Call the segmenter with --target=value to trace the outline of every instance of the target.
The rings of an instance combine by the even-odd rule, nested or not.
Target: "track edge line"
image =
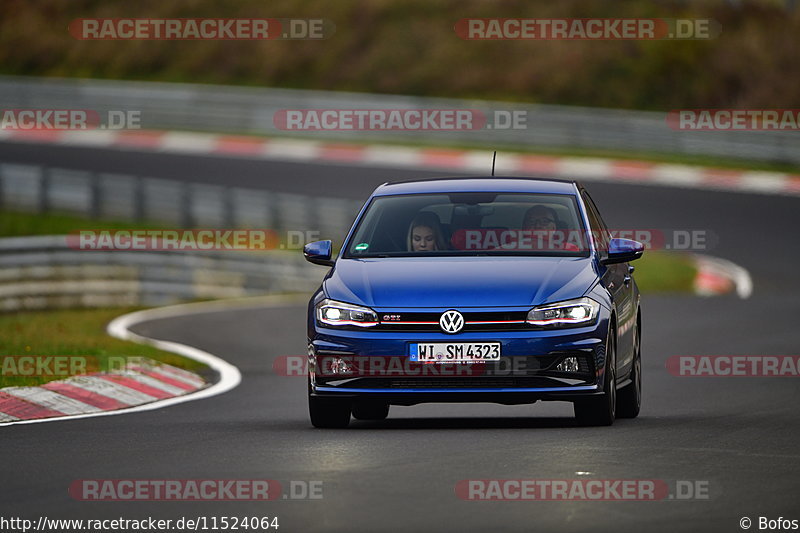
[[[111,321],[106,328],[106,333],[115,338],[150,346],[180,355],[207,365],[217,372],[220,379],[209,386],[187,394],[126,408],[93,413],[26,420],[22,420],[0,423],[0,427],[14,425],[62,421],[134,413],[154,410],[185,402],[203,399],[225,393],[238,386],[241,381],[241,373],[237,367],[210,353],[191,346],[176,342],[149,338],[132,332],[129,328],[141,322],[153,320],[239,307],[238,302],[211,301],[160,307],[132,312],[120,316]],[[281,303],[283,299],[275,299]]]

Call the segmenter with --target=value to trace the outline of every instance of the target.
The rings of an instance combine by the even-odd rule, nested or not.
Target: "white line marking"
[[[685,165],[659,164],[652,168],[651,180],[663,185],[669,185],[681,187],[694,187],[700,185],[703,180],[703,174],[699,168]]]
[[[788,177],[784,174],[768,172],[744,172],[741,176],[738,188],[744,191],[750,191],[766,193],[778,193],[784,190],[788,181]]]
[[[107,130],[78,130],[74,131],[65,131],[62,135],[60,142],[61,144],[92,147],[104,147],[112,145],[116,141],[117,134],[115,131]]]
[[[152,402],[123,409],[60,417],[6,422],[0,423],[0,427],[11,425],[61,421],[103,416],[109,416],[148,411],[182,403],[206,398],[221,394],[233,389],[241,382],[241,373],[235,366],[209,353],[181,343],[151,339],[131,332],[129,328],[136,324],[152,320],[233,309],[243,309],[273,306],[277,307],[307,302],[307,298],[279,295],[281,296],[264,296],[218,301],[183,304],[134,312],[118,317],[108,325],[107,332],[114,337],[153,346],[159,349],[179,354],[208,365],[220,375],[220,381],[205,388],[176,397]],[[70,384],[77,385],[73,380],[93,379],[86,375],[66,380]],[[118,396],[114,398],[122,402]],[[112,386],[117,385],[107,381]]]
[[[217,142],[217,136],[209,134],[192,133],[172,131],[165,134],[158,148],[159,151],[166,152],[203,154],[213,151]]]
[[[76,415],[86,413],[100,412],[101,410],[96,407],[41,387],[8,387],[1,390],[8,394],[47,408],[56,411],[69,415]]]
[[[284,139],[268,139],[265,144],[262,155],[268,158],[295,160],[314,160],[320,155],[320,142]]]
[[[95,376],[77,376],[64,380],[64,383],[80,388],[92,393],[114,399],[122,403],[132,406],[150,402],[157,400],[157,398],[147,394],[115,382]]]
[[[742,299],[747,299],[753,294],[753,286],[752,279],[748,271],[744,268],[728,260],[702,254],[694,254],[695,259],[698,266],[698,270],[705,270],[732,280],[736,288],[737,295]]]
[[[115,372],[116,375],[120,375],[129,378],[149,387],[154,388],[175,396],[185,394],[187,391],[161,381],[149,376],[147,376],[131,370],[122,370],[124,371]]]
[[[155,379],[164,378],[180,382],[192,387],[197,388],[204,386],[206,383],[196,375],[189,373],[181,373],[173,372],[172,369],[179,370],[168,365],[163,365],[169,368],[169,370],[161,366],[151,365],[129,365],[126,366],[133,371],[144,373],[151,373],[156,375]],[[181,389],[182,393],[187,392]]]
[[[462,166],[463,170],[478,172],[482,174],[491,175],[493,152],[491,151],[485,151],[477,150],[475,151],[470,151],[465,153],[464,162]],[[495,174],[500,176],[504,172],[508,172],[508,161],[503,161],[504,165],[502,170],[499,170],[496,160],[495,167]]]
[[[420,149],[378,145],[368,145],[362,155],[362,164],[375,164],[388,166],[409,167],[417,166],[422,164],[422,159]]]
[[[610,160],[594,158],[586,158],[564,157],[557,161],[555,166],[557,173],[561,176],[570,177],[570,179],[609,179],[613,174],[613,167]]]
[[[139,145],[135,143],[114,143],[119,132],[94,130],[88,131],[69,131],[57,138],[23,136],[9,130],[0,130],[0,141],[75,145],[124,150],[194,154],[215,157],[238,157],[310,162],[316,164],[377,166],[441,170],[445,169],[484,172],[484,168],[490,168],[491,160],[485,165],[483,161],[486,155],[477,150],[456,150],[464,155],[457,163],[444,166],[424,164],[424,150],[435,147],[420,148],[391,145],[347,143],[363,147],[360,158],[349,160],[321,157],[323,141],[276,137],[264,138],[264,147],[259,153],[219,150],[222,135],[174,131],[148,131],[162,134],[155,146]],[[596,180],[617,183],[666,186],[739,192],[799,196],[800,190],[787,186],[790,182],[788,174],[763,171],[743,172],[742,179],[728,183],[723,180],[704,180],[704,174],[716,170],[711,167],[694,167],[687,165],[656,164],[639,179],[617,179],[613,172],[615,159],[570,157],[555,157],[553,175],[567,179]],[[518,173],[511,158],[525,155],[518,153],[498,154],[497,173]]]

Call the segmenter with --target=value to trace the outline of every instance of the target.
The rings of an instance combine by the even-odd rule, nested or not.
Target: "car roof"
[[[576,182],[572,181],[539,178],[501,177],[449,177],[386,183],[380,186],[373,192],[373,196],[382,196],[406,194],[466,192],[506,192],[527,193],[576,194]]]

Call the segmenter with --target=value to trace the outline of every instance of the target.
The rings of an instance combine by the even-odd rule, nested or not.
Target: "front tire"
[[[351,406],[349,400],[337,398],[330,398],[316,397],[311,395],[311,388],[309,379],[308,402],[310,419],[313,426],[317,428],[345,428],[349,425],[351,413]]]
[[[574,411],[576,419],[583,425],[596,426],[609,426],[614,423],[616,411],[616,346],[615,331],[610,328],[606,348],[606,352],[603,388],[604,395],[574,402]]]
[[[630,377],[631,383],[624,388],[620,390],[619,394],[617,410],[617,416],[621,418],[636,418],[640,412],[641,402],[641,337],[640,323],[637,319],[636,331],[634,333],[634,359]]]

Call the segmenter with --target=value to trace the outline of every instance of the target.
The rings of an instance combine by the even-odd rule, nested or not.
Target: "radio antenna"
[[[492,170],[491,175],[494,176],[495,174],[495,166],[496,156],[497,152],[495,150],[493,153],[492,168]]]

